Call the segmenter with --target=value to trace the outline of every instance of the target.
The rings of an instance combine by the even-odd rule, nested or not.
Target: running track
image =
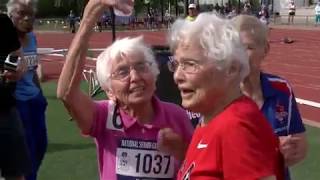
[[[272,29],[270,35],[271,49],[269,54],[262,65],[265,71],[279,75],[289,80],[295,93],[296,97],[307,100],[320,103],[320,35],[319,37],[320,31],[312,30],[275,29]],[[68,48],[73,38],[73,34],[65,33],[37,33],[39,48],[50,48],[61,49]],[[42,61],[45,74],[45,76],[48,80],[57,79],[59,75],[63,61],[63,58],[48,56],[44,56]],[[116,37],[135,36],[143,34],[147,43],[154,45],[165,44],[165,32],[153,32],[146,31],[142,32],[118,32]],[[102,33],[94,33],[90,41],[90,48],[104,48],[111,43],[111,33],[104,32]],[[302,115],[305,120],[310,120],[313,122],[320,122],[320,109],[305,105],[299,105],[300,110]],[[292,44],[285,44],[281,43],[281,39],[286,36],[291,37],[296,41]],[[94,62],[88,62],[88,67],[94,66]]]

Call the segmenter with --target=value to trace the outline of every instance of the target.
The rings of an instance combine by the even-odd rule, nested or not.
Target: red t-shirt
[[[178,180],[254,180],[273,175],[277,175],[277,180],[284,180],[284,166],[283,159],[279,150],[279,142],[267,120],[263,116],[254,102],[246,97],[241,97],[228,106],[224,111],[210,121],[210,123],[203,127],[198,127],[195,131],[187,152],[185,160],[178,174]]]

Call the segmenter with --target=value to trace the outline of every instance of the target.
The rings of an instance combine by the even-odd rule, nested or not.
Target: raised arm
[[[80,85],[82,73],[85,63],[89,40],[92,33],[92,30],[97,19],[101,13],[106,7],[99,4],[98,5],[98,1],[90,0],[87,5],[85,9],[83,19],[80,25],[79,29],[74,38],[69,49],[58,83],[57,92],[57,97],[62,100],[65,106],[71,115],[73,119],[75,119],[79,127],[83,133],[88,134],[92,125],[93,118],[94,114],[94,104],[93,99],[80,90]]]
[[[65,64],[64,64],[61,75],[58,82],[57,97],[62,100],[65,106],[71,115],[76,121],[79,127],[84,134],[88,134],[91,128],[95,111],[94,103],[91,98],[81,91],[80,86],[82,72],[84,67],[86,58],[86,54],[88,47],[88,43],[94,26],[97,20],[101,15],[103,11],[109,6],[116,6],[120,10],[124,12],[128,12],[128,7],[133,5],[133,0],[128,0],[127,4],[117,4],[117,1],[113,0],[90,0],[85,8],[84,15],[79,28],[72,42],[67,55]]]

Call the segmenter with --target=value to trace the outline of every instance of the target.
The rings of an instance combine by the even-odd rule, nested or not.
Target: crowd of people
[[[98,101],[93,99],[81,90],[80,84],[90,38],[96,23],[107,8],[114,7],[125,13],[129,11],[128,6],[134,6],[132,1],[123,4],[111,0],[89,1],[84,11],[83,18],[70,46],[58,83],[57,94],[83,134],[95,140],[97,151],[100,180],[131,179],[159,179],[198,180],[204,179],[283,180],[291,180],[289,167],[303,161],[307,152],[307,143],[304,126],[295,99],[293,90],[288,81],[276,75],[264,72],[260,66],[270,49],[267,23],[249,13],[251,5],[246,2],[243,14],[223,17],[214,13],[199,13],[196,4],[191,3],[188,7],[189,15],[185,18],[176,20],[169,29],[167,38],[173,57],[168,63],[168,67],[179,90],[182,101],[181,106],[160,100],[155,94],[157,77],[160,71],[152,49],[144,40],[142,36],[118,39],[104,50],[97,58],[96,67],[97,78],[101,87],[107,95],[107,99]],[[0,69],[1,73],[0,96],[6,101],[0,101],[0,177],[17,180],[36,180],[38,171],[46,151],[47,141],[45,114],[47,103],[40,86],[42,74],[37,52],[37,43],[33,28],[37,2],[33,0],[10,0],[7,5],[8,15],[0,14],[1,26],[0,35],[10,43],[0,45]],[[199,117],[193,127],[187,111],[199,113]],[[265,16],[265,11],[260,16]]]

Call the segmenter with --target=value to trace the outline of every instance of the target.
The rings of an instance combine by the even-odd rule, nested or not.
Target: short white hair
[[[171,51],[174,52],[180,43],[198,43],[202,47],[206,54],[204,55],[211,60],[215,61],[216,67],[220,70],[229,69],[233,62],[237,62],[241,65],[240,76],[240,82],[249,74],[249,69],[248,56],[245,47],[241,42],[239,33],[230,21],[221,17],[214,13],[201,13],[194,21],[190,21],[183,19],[178,19],[173,25],[171,30],[170,30],[168,39]]]
[[[155,57],[151,48],[144,43],[143,38],[142,36],[137,36],[139,37],[131,38],[127,37],[122,39],[116,40],[112,45],[107,48],[98,56],[96,64],[96,68],[97,78],[99,82],[101,87],[105,90],[109,89],[110,88],[111,64],[111,63],[123,54],[142,53],[146,62],[151,62],[151,71],[155,77],[156,78],[157,78],[159,71],[158,65],[155,59]]]
[[[6,6],[7,6],[7,12],[9,16],[19,5],[32,6],[34,12],[38,11],[37,10],[37,4],[38,0],[9,0]]]

